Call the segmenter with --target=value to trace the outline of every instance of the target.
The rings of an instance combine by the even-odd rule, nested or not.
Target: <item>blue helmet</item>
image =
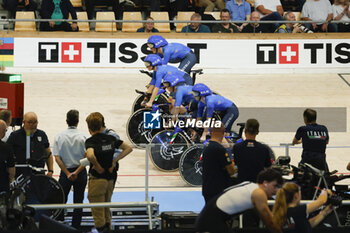
[[[152,54],[148,55],[144,60],[144,62],[147,68],[147,66],[152,66],[152,67],[160,65],[162,65],[162,60],[160,56],[155,54]]]
[[[211,95],[212,93],[212,92],[209,87],[202,83],[198,83],[193,86],[192,91],[195,94],[193,95],[199,97]]]
[[[157,48],[155,49],[166,46],[169,43],[161,36],[158,35],[154,35],[152,36],[147,40],[147,44],[149,48]]]
[[[163,80],[163,84],[168,83],[169,83],[169,86],[173,87],[180,83],[185,82],[185,79],[182,77],[178,75],[172,74],[169,74],[165,75],[165,76]]]

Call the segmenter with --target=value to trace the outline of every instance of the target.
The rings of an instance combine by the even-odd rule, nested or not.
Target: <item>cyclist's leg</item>
[[[73,199],[74,203],[83,203],[85,190],[87,183],[87,175],[86,168],[79,173],[77,178],[75,182],[73,184],[74,191],[73,195],[74,195]],[[73,212],[72,225],[74,227],[78,229],[80,228],[81,221],[82,217],[82,209],[80,208],[75,208]]]
[[[105,201],[105,197],[108,185],[108,180],[104,179],[91,178],[88,182],[88,199],[90,203],[99,202],[103,202]],[[102,228],[106,225],[105,211],[103,207],[99,208],[91,208],[92,214],[94,221],[95,227],[98,228]]]
[[[192,68],[196,63],[197,62],[197,58],[195,54],[191,51],[190,51],[184,58],[180,63],[179,67],[178,68],[185,71],[185,72],[189,73]]]
[[[225,132],[227,133],[231,132],[232,124],[233,126],[234,121],[238,118],[239,114],[238,108],[233,104],[230,108],[227,109],[225,114],[222,120],[223,123],[225,128]]]
[[[189,74],[185,73],[183,77],[184,77],[185,81],[186,84],[189,85],[193,85],[193,80]]]
[[[58,181],[62,188],[64,193],[66,202],[67,202],[68,197],[71,187],[73,183],[67,177],[65,173],[61,170],[60,174],[59,179]],[[62,221],[64,221],[64,211],[61,211],[60,215],[57,218],[57,220]]]

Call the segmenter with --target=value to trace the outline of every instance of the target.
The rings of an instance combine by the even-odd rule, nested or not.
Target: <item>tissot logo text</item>
[[[257,44],[257,64],[276,64],[276,44]]]
[[[55,42],[39,42],[39,63],[57,63],[58,61],[58,59],[59,43]]]

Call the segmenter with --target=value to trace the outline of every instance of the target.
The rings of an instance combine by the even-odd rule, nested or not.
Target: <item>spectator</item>
[[[219,9],[220,11],[225,8],[225,1],[223,0],[199,0],[199,6],[205,8],[204,12],[213,12],[215,7]]]
[[[207,203],[199,215],[196,221],[196,232],[231,232],[226,221],[231,219],[234,216],[242,213],[247,210],[255,208],[268,229],[274,233],[280,233],[282,232],[281,228],[274,223],[272,214],[267,204],[267,200],[273,196],[283,182],[281,174],[273,169],[267,169],[259,173],[257,183],[246,182],[227,188],[224,192],[217,196]]]
[[[301,20],[308,21],[327,21],[323,23],[309,23],[305,24],[305,27],[315,32],[325,32],[327,31],[332,32],[336,32],[337,28],[335,24],[333,23],[327,23],[333,19],[333,13],[331,5],[329,1],[327,0],[308,0],[304,5],[302,9],[301,16]]]
[[[335,0],[333,6],[332,4],[333,14],[333,20],[342,22],[344,23],[338,23],[336,24],[338,28],[337,32],[350,32],[350,15],[349,4],[349,0]],[[344,22],[347,21],[347,23]]]
[[[0,193],[3,192],[9,192],[10,186],[10,182],[12,182],[14,178],[15,174],[15,164],[13,152],[10,146],[1,140],[5,135],[7,126],[5,121],[1,120],[0,121]]]
[[[249,23],[249,24],[243,27],[242,32],[243,33],[264,33],[268,32],[266,24],[253,23]],[[253,11],[251,14],[251,21],[260,21],[260,15],[257,11]]]
[[[132,151],[132,148],[124,142],[112,136],[103,134],[102,131],[102,121],[100,114],[92,113],[86,118],[86,120],[91,137],[87,139],[85,143],[86,149],[86,156],[91,164],[89,171],[88,192],[88,198],[90,202],[110,202],[114,187],[114,173],[113,173],[116,163],[127,155]],[[91,208],[96,229],[100,232],[109,230],[111,226],[111,217],[109,208]],[[122,151],[117,158],[113,159],[113,155],[116,148],[122,149]]]
[[[94,6],[97,5],[103,5],[112,6],[112,9],[115,14],[115,19],[117,20],[122,18],[123,11],[119,0],[84,0],[85,2],[86,10],[88,15],[88,19],[92,19],[95,17]]]
[[[12,132],[12,128],[10,126],[12,122],[12,114],[10,110],[4,109],[0,111],[0,120],[2,120],[6,123],[7,127],[6,133],[4,137],[1,139],[4,143],[5,142],[9,139],[8,138]]]
[[[303,150],[302,154],[302,158],[300,163],[308,163],[315,167],[319,169],[328,171],[328,166],[326,160],[326,153],[325,155],[326,147],[327,143],[328,145],[329,139],[328,131],[325,125],[317,125],[316,120],[317,114],[315,110],[311,109],[306,109],[303,114],[304,120],[306,125],[299,127],[294,138],[292,142],[293,145],[302,143]]]
[[[302,8],[302,7],[304,4],[306,0],[281,0],[281,3],[284,10],[286,11],[301,12]]]
[[[70,13],[73,20],[77,20],[77,15],[75,10],[69,0],[43,0],[41,5],[41,9],[40,14],[43,20],[44,19],[68,19]],[[71,23],[59,21],[51,21],[47,22],[41,22],[40,25],[40,30],[43,31],[79,31],[79,29],[76,22]]]
[[[259,172],[271,166],[270,153],[266,145],[261,144],[260,142],[256,141],[256,137],[259,132],[259,122],[255,119],[248,119],[246,123],[244,132],[246,139],[242,142],[234,145],[232,153],[233,153],[235,163],[238,169],[238,182],[249,181],[256,182]]]
[[[276,29],[276,32],[281,33],[296,33],[301,32],[301,31],[300,27],[296,24],[292,23],[286,23],[284,24],[283,24]],[[283,18],[287,21],[296,21],[296,17],[294,13],[292,12],[287,12],[284,16]]]
[[[33,11],[37,10],[37,4],[35,0],[3,0],[2,6],[3,4],[4,9],[7,9],[11,14],[10,18],[15,18],[18,5],[19,6],[24,6],[24,9],[27,11]]]
[[[190,33],[209,33],[211,32],[208,26],[204,25],[199,22],[200,23],[189,23],[191,24],[184,27],[183,27],[181,32]],[[202,19],[200,14],[196,13],[194,13],[191,17],[190,21],[201,21]]]
[[[284,19],[282,17],[284,13],[280,0],[255,0],[254,3],[255,10],[259,12],[260,14],[261,21],[269,21],[278,20],[280,21]],[[275,32],[275,30],[279,27],[279,23],[274,23],[276,24],[268,24],[266,25],[268,32]]]
[[[144,27],[137,29],[137,32],[148,32],[146,33],[155,32],[159,32],[158,29],[154,28],[154,21],[153,23],[154,19],[151,17],[147,17],[146,20],[150,22],[144,23]]]
[[[204,198],[206,203],[211,199],[222,192],[228,187],[233,184],[231,179],[233,176],[236,170],[226,150],[221,144],[224,137],[225,132],[225,128],[223,124],[220,124],[221,128],[211,128],[211,138],[209,142],[205,148],[203,152],[203,163],[202,165],[203,171],[202,175],[203,177],[202,194]]]
[[[249,21],[250,19],[251,11],[251,7],[249,3],[244,0],[231,0],[226,3],[226,7],[229,11],[231,15],[231,21]],[[240,24],[234,23],[239,26],[237,30],[242,31],[243,27],[247,25],[247,23],[243,24]]]
[[[71,110],[67,112],[66,119],[68,129],[56,136],[54,142],[53,151],[56,162],[61,169],[59,180],[65,194],[65,199],[67,202],[68,195],[73,185],[74,194],[73,199],[74,203],[83,203],[86,184],[87,184],[87,173],[85,167],[80,165],[80,160],[85,157],[85,140],[87,139],[86,135],[78,130],[77,128],[79,121],[79,112],[76,110]],[[75,228],[79,230],[82,216],[82,209],[76,207],[73,212],[72,225]],[[59,220],[63,221],[64,219],[63,211]]]
[[[16,164],[29,164],[35,167],[43,168],[46,162],[48,171],[47,175],[52,177],[53,173],[53,158],[47,136],[45,132],[37,128],[38,124],[38,120],[37,115],[33,112],[28,112],[24,114],[24,115],[22,128],[11,133],[10,137],[8,139],[7,143],[12,146],[14,152]],[[26,131],[30,134],[30,157],[27,161],[26,156]],[[18,175],[22,173],[20,172],[15,174]]]
[[[234,24],[230,23],[218,23],[220,24],[215,24],[212,29],[212,32],[217,33],[238,33],[239,31],[239,29]],[[220,20],[223,21],[230,21],[230,13],[227,8],[220,11]]]

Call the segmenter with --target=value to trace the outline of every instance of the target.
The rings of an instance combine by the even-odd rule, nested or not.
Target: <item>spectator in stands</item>
[[[12,128],[10,126],[12,122],[12,114],[10,110],[4,109],[0,111],[0,120],[2,120],[6,123],[7,127],[7,129],[6,133],[2,139],[0,139],[4,142],[6,142],[8,138],[12,132]]]
[[[204,8],[205,8],[205,12],[213,12],[215,7],[221,10],[225,8],[225,1],[223,0],[199,0],[198,3],[199,3],[198,5]]]
[[[92,19],[95,17],[94,8],[95,5],[103,5],[112,6],[112,9],[115,14],[115,19],[117,20],[122,18],[122,12],[123,14],[122,6],[119,0],[84,0],[85,2],[86,10],[88,15],[88,19]]]
[[[2,6],[3,4],[4,9],[7,9],[11,14],[10,18],[15,18],[16,13],[18,5],[19,6],[24,6],[24,9],[27,11],[35,11],[37,8],[37,3],[34,1],[36,0],[3,0]]]
[[[68,19],[69,15],[70,13],[72,18],[72,19],[76,20],[77,16],[76,12],[71,3],[69,0],[43,0],[42,2],[40,14],[43,20],[44,19]],[[43,31],[79,31],[79,29],[76,22],[71,23],[59,21],[51,21],[47,22],[41,22],[40,25],[40,30]]]
[[[301,20],[308,21],[327,21],[323,23],[309,23],[305,24],[305,27],[315,32],[325,32],[327,31],[332,32],[336,32],[337,28],[335,24],[333,23],[329,23],[333,18],[333,11],[330,2],[327,0],[308,0],[304,5],[302,9],[301,16]]]
[[[218,23],[220,24],[215,24],[212,28],[212,32],[217,33],[238,33],[239,31],[237,27],[237,26],[232,23]],[[223,21],[230,21],[230,14],[229,10],[225,8],[226,9],[221,10],[220,15],[220,20]]]
[[[304,4],[306,0],[281,0],[281,2],[282,6],[285,11],[290,11],[299,12],[301,11]]]
[[[255,0],[254,3],[255,10],[259,12],[260,14],[261,21],[282,20],[284,19],[282,17],[284,13],[280,0]],[[275,32],[275,30],[279,27],[279,23],[274,23],[276,24],[268,24],[266,25],[268,32]]]
[[[251,11],[251,7],[249,3],[244,0],[231,0],[226,3],[226,7],[229,11],[231,15],[231,21],[245,21],[245,20],[249,21],[250,19]],[[238,30],[241,31],[242,31],[243,27],[247,25],[247,23],[243,24],[234,23],[237,25],[238,25]]]
[[[198,22],[199,23],[189,23],[191,24],[183,27],[181,32],[190,33],[209,33],[211,32],[209,27]],[[197,13],[195,13],[191,16],[190,20],[193,21],[201,21],[202,19],[201,15]]]
[[[146,20],[150,22],[144,23],[144,27],[137,29],[137,32],[148,32],[146,33],[155,32],[159,32],[158,29],[154,28],[154,21],[153,23],[154,19],[151,17],[147,17]]]
[[[275,32],[280,33],[296,33],[301,32],[300,28],[297,24],[291,23],[287,23],[280,25],[276,30]],[[292,12],[287,12],[284,16],[283,18],[287,21],[296,21],[296,17],[294,13]]]
[[[338,32],[350,32],[350,22],[349,24],[350,19],[349,0],[335,0],[333,6],[332,4],[333,14],[333,20],[338,21],[345,22],[343,21],[348,21],[348,23],[340,23],[336,24],[338,27]]]
[[[267,28],[266,24],[253,23],[249,23],[249,24],[243,27],[242,32],[243,33],[263,33],[268,32],[266,26]],[[251,21],[260,21],[260,15],[257,11],[253,11],[251,14]]]

